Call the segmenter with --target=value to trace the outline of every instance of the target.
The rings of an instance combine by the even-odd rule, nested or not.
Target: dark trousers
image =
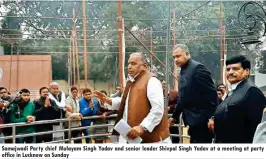
[[[83,129],[82,131],[85,137],[86,136],[91,135],[91,130],[89,129]],[[89,138],[85,138],[87,144],[92,143],[91,138],[90,136]]]
[[[4,136],[12,136],[12,128],[3,128],[3,132]],[[13,139],[5,139],[5,143],[13,143],[12,140]]]
[[[75,138],[83,136],[82,135],[81,130],[72,130],[71,133],[71,138]],[[74,140],[74,143],[82,143],[82,139],[77,139],[79,140]],[[65,135],[65,139],[69,139],[68,132],[65,132],[64,135]],[[69,141],[64,142],[67,143],[69,143]]]
[[[201,125],[197,125],[196,127],[189,127],[188,133],[190,136],[190,143],[212,143],[213,134],[210,132],[207,126],[207,122],[205,126],[205,124]]]
[[[53,141],[53,134],[43,134],[45,135],[40,135],[36,136],[36,143],[50,142]]]
[[[179,128],[177,127],[172,127],[168,128],[170,129],[170,134],[175,134],[175,135],[179,134]],[[172,139],[172,143],[179,143],[179,137],[172,136],[171,141]]]
[[[24,137],[18,138],[16,139],[16,143],[36,143],[36,136],[30,136],[28,137]],[[21,135],[24,133],[21,133],[17,135]]]

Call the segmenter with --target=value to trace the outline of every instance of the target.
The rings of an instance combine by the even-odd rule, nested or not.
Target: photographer
[[[33,115],[35,108],[34,104],[30,101],[30,91],[27,89],[21,89],[23,90],[19,91],[15,100],[10,106],[11,107],[10,114],[10,122],[13,123],[29,122],[28,123],[35,121],[35,117]],[[28,134],[33,133],[35,132],[35,128],[34,125],[31,125],[27,126],[22,126],[16,127],[16,135],[23,134]],[[17,138],[17,143],[25,143],[23,142],[30,143],[35,143],[35,136],[28,136],[30,137],[25,137]]]
[[[10,123],[9,119],[10,117],[9,112],[10,114],[10,102],[11,104],[14,100],[14,98],[10,96],[9,95],[7,89],[4,87],[0,87],[0,124],[6,124]],[[10,136],[12,133],[12,128],[8,127],[10,128],[4,128],[0,129],[0,136]],[[10,139],[2,139],[1,138],[0,143],[12,143],[12,140]]]

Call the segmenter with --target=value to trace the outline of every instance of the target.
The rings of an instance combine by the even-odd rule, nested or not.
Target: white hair
[[[50,85],[50,87],[54,86],[58,86],[59,88],[59,84],[56,82],[52,82]]]
[[[142,52],[133,52],[135,53],[131,53],[130,56],[140,56],[140,60],[144,63],[146,64],[147,62],[145,56]]]

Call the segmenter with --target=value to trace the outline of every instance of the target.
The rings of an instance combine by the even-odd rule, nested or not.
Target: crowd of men
[[[59,83],[52,82],[49,88],[43,87],[39,89],[40,98],[33,101],[30,100],[30,91],[27,89],[21,89],[14,98],[9,94],[7,89],[3,87],[0,87],[0,124],[21,123],[21,122],[30,123],[36,121],[52,120],[65,118],[70,119],[71,122],[60,122],[37,124],[31,124],[24,126],[17,126],[15,134],[17,135],[34,133],[39,132],[45,132],[66,129],[70,126],[72,128],[77,128],[83,126],[90,126],[92,123],[96,125],[103,124],[107,124],[108,121],[104,118],[106,116],[116,113],[115,111],[107,109],[109,107],[97,99],[92,97],[92,92],[89,88],[83,89],[81,98],[78,97],[79,91],[75,85],[70,88],[70,93],[67,98],[65,94],[59,87]],[[19,137],[16,139],[16,143],[37,143],[50,142],[58,140],[68,139],[68,131],[64,132],[45,133],[37,136]],[[91,129],[87,128],[80,130],[71,130],[71,138],[79,138],[73,142],[75,143],[82,143],[82,139],[77,137],[86,136],[99,133],[108,133],[108,127],[104,128],[97,128]],[[102,143],[107,141],[107,137],[86,137],[86,143],[91,143],[92,139],[97,143]],[[0,131],[1,137],[6,136],[12,136],[12,128],[2,128]],[[81,119],[84,117],[92,116],[95,115],[102,115],[103,118],[97,120]],[[12,139],[1,139],[0,143],[12,143]],[[106,93],[104,90],[100,92]]]
[[[29,100],[30,92],[26,89],[21,90],[13,100],[7,93],[6,88],[0,88],[1,103],[1,124],[8,123],[28,122],[66,118],[70,118],[74,120],[70,123],[31,125],[24,126],[16,129],[16,134],[26,134],[34,132],[45,132],[55,130],[59,130],[70,125],[74,128],[82,126],[98,125],[106,123],[105,116],[112,114],[117,113],[115,124],[122,120],[128,123],[130,127],[126,138],[122,136],[116,130],[111,130],[113,135],[119,136],[119,143],[127,143],[141,136],[142,143],[179,143],[179,138],[170,138],[170,132],[174,134],[178,134],[178,128],[171,127],[174,123],[179,123],[179,117],[181,112],[185,126],[189,126],[188,132],[190,137],[190,143],[257,143],[266,141],[266,108],[266,99],[262,91],[252,83],[249,79],[251,67],[250,61],[245,57],[241,55],[235,56],[226,60],[226,78],[229,85],[219,84],[216,88],[209,70],[202,64],[192,59],[188,47],[183,44],[177,44],[173,49],[172,54],[175,64],[181,68],[178,78],[178,90],[171,89],[167,92],[165,92],[167,86],[164,80],[160,80],[156,77],[156,73],[149,71],[145,56],[141,52],[132,53],[128,60],[128,74],[126,86],[109,97],[105,91],[95,91],[93,92],[89,89],[84,89],[82,93],[82,98],[78,98],[79,93],[77,87],[73,86],[70,88],[71,94],[66,98],[64,92],[60,90],[57,83],[51,83],[50,88],[44,87],[40,88],[40,98],[32,102]],[[62,139],[62,136],[68,139],[68,133],[53,133],[43,135],[24,137],[26,138],[17,138],[17,143],[39,143]],[[77,137],[100,133],[100,134],[109,132],[106,128],[91,129],[73,130],[70,136]],[[96,120],[81,119],[85,116],[102,115],[103,118]],[[106,141],[106,137],[101,136],[93,138],[96,143],[101,143]],[[11,135],[11,131],[5,128],[1,130],[2,135],[8,136]],[[166,110],[163,98],[168,98],[168,106]],[[86,138],[86,143],[91,143],[91,138]],[[76,143],[81,143],[81,139],[73,141]],[[173,115],[168,119],[167,115],[169,113]],[[6,144],[11,141],[5,140]]]

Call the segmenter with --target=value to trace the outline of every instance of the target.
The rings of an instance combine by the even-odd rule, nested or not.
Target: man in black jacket
[[[178,99],[177,106],[174,111],[173,116],[168,121],[170,125],[174,123],[179,117],[182,112],[185,125],[189,125],[189,129],[190,141],[192,143],[212,143],[212,133],[208,129],[208,119],[213,115],[218,104],[218,100],[216,90],[210,73],[203,64],[195,61],[190,58],[189,50],[187,46],[182,44],[177,44],[173,50],[173,57],[174,61],[177,65],[181,67],[179,78],[178,91],[179,96]]]
[[[240,55],[241,56],[236,56],[226,60],[226,77],[230,84],[228,87],[229,91],[228,95],[225,99],[218,107],[215,113],[214,118],[214,128],[210,123],[213,123],[213,121],[209,122],[209,127],[214,129],[216,143],[252,143],[253,137],[256,129],[261,120],[262,116],[263,109],[265,108],[266,102],[265,98],[261,90],[254,85],[248,78],[250,74],[250,61],[245,58],[244,56]]]
[[[0,124],[8,124],[11,122],[9,121],[10,115],[9,117],[10,109],[10,104],[14,101],[14,97],[9,96],[7,89],[4,87],[0,87]],[[4,136],[11,136],[12,134],[12,128],[10,127],[8,128],[4,128],[0,129],[0,135],[3,130]],[[12,143],[12,139],[5,139],[4,143]]]
[[[35,109],[35,113],[36,121],[49,120],[60,119],[60,110],[56,104],[52,99],[49,99],[48,92],[48,88],[46,87],[42,87],[40,90],[40,98],[34,101]],[[36,125],[36,130],[37,132],[41,132],[52,131],[54,123],[49,123],[51,124],[44,124]],[[49,142],[53,140],[53,134],[51,133],[52,134],[38,135],[36,138],[36,142],[39,143],[45,142]]]

